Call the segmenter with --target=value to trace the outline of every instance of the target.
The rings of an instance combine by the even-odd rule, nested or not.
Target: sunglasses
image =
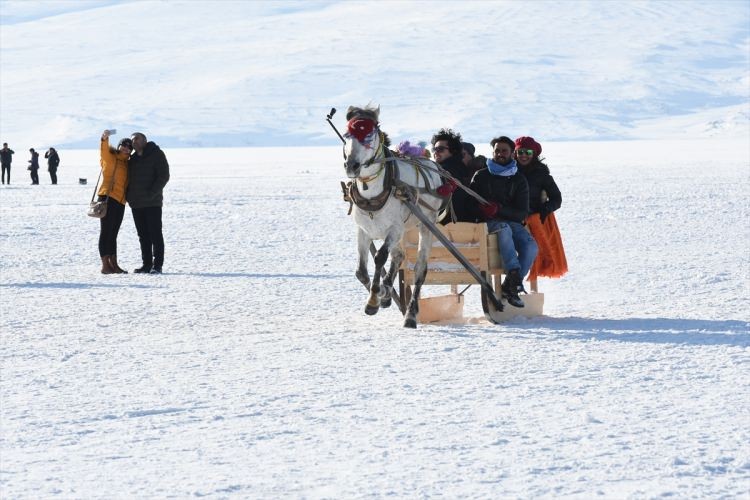
[[[433,147],[432,151],[435,152],[440,153],[438,152],[448,151],[449,149],[449,147],[443,146]]]
[[[518,149],[515,151],[517,155],[528,155],[530,156],[534,154],[534,151],[531,149]]]

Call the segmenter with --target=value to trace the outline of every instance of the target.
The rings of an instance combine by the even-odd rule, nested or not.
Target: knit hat
[[[534,156],[537,157],[541,154],[542,150],[542,145],[535,141],[533,137],[527,136],[521,136],[515,140],[515,145],[516,149],[530,149],[534,151]]]
[[[475,155],[475,147],[473,144],[466,142],[461,142],[462,146],[465,151],[469,153],[472,157]]]

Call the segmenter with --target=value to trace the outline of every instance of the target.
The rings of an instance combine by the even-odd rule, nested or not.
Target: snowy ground
[[[339,192],[343,171],[338,148],[167,150],[173,178],[166,188],[164,221],[167,250],[164,276],[100,275],[97,249],[98,221],[84,216],[99,164],[96,150],[61,152],[60,185],[29,185],[24,156],[16,154],[12,185],[0,188],[0,405],[0,496],[4,498],[131,498],[207,496],[218,498],[482,497],[745,498],[750,490],[750,255],[748,142],[702,142],[544,143],[545,153],[565,199],[559,217],[571,271],[563,280],[540,282],[546,296],[545,317],[492,326],[482,319],[477,290],[468,292],[467,314],[475,318],[460,325],[421,325],[416,331],[404,330],[395,307],[374,317],[364,316],[365,292],[353,276],[355,261],[354,229]],[[119,239],[120,264],[131,270],[141,263],[129,209]]]

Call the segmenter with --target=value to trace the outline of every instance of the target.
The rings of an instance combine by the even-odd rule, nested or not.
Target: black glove
[[[545,203],[540,209],[539,214],[541,223],[544,224],[545,221],[550,212],[548,207]]]

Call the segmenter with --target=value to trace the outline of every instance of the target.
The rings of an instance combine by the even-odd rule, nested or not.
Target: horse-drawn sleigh
[[[405,318],[404,327],[415,328],[418,320],[424,322],[443,320],[458,316],[463,307],[463,296],[457,292],[457,285],[477,283],[481,286],[482,304],[486,318],[495,323],[515,314],[537,315],[542,313],[543,295],[538,293],[533,282],[528,308],[507,307],[500,299],[500,276],[503,272],[497,245],[497,238],[487,234],[486,224],[450,224],[440,229],[436,226],[437,215],[445,199],[436,193],[436,188],[442,184],[442,177],[452,177],[435,163],[425,158],[405,158],[394,155],[388,148],[389,142],[386,134],[379,129],[379,108],[362,108],[350,107],[347,112],[347,131],[342,137],[331,121],[335,108],[326,118],[342,140],[346,174],[351,181],[344,189],[344,198],[351,202],[358,231],[357,235],[359,262],[355,275],[370,293],[364,312],[370,315],[376,314],[381,307],[389,307],[394,297]],[[421,288],[425,283],[451,285],[451,294],[440,298],[428,298],[419,306]],[[375,270],[371,281],[367,269],[368,253],[373,253]],[[376,251],[372,240],[383,240],[382,246]],[[433,235],[442,245],[433,248]],[[390,266],[386,272],[385,265],[390,256]],[[399,291],[393,288],[397,278]]]

